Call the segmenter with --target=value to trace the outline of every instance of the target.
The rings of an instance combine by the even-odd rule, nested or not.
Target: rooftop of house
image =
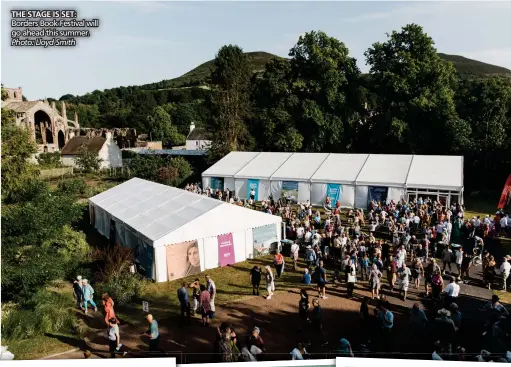
[[[211,133],[206,130],[206,129],[198,127],[199,128],[194,128],[188,135],[186,139],[187,140],[212,140]]]

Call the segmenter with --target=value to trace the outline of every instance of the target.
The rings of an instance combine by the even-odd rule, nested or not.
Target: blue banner
[[[251,193],[253,189],[254,192],[254,196],[253,200],[258,201],[258,192],[259,180],[249,179],[248,182],[248,190],[247,195],[250,200],[251,197]]]
[[[331,201],[331,207],[335,207],[337,202],[341,200],[340,199],[342,192],[342,186],[339,184],[327,184],[327,197],[329,197]]]
[[[211,177],[211,184],[210,188],[213,190],[224,190],[224,182],[223,178],[221,178]]]

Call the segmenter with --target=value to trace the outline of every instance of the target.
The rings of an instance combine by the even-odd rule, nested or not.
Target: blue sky
[[[465,56],[511,69],[511,2],[402,2],[289,2],[250,2],[246,1],[230,2],[145,2],[98,1],[82,2],[2,2],[1,51],[1,81],[6,86],[21,86],[27,99],[51,97],[58,98],[67,93],[81,95],[94,90],[155,82],[179,76],[213,57],[223,44],[237,44],[247,51],[265,51],[285,56],[301,34],[311,30],[321,30],[345,43],[363,71],[367,71],[363,53],[373,42],[386,40],[385,34],[409,23],[419,23],[432,38],[440,52]],[[100,27],[92,30],[90,39],[79,39],[77,48],[22,48],[10,46],[10,9],[56,9],[63,7],[77,9],[80,18],[100,18]]]

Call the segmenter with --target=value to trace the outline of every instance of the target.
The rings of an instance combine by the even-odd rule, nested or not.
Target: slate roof
[[[85,136],[78,136],[80,137],[75,137],[69,140],[62,150],[61,155],[78,155],[82,147],[87,151],[93,153],[98,153],[105,143],[107,139],[102,137],[97,137],[89,138]]]
[[[6,103],[3,107],[7,109],[12,110],[16,112],[25,112],[29,110],[38,104],[44,102],[38,101],[28,101],[22,102],[14,101],[12,102]]]

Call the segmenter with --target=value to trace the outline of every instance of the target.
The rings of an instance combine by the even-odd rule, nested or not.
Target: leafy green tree
[[[166,111],[164,107],[158,105],[147,118],[147,129],[151,132],[153,139],[157,140],[161,139],[163,144],[177,145],[181,145],[185,143],[185,136],[179,133],[176,126],[171,123],[171,118],[170,114]]]
[[[2,86],[1,91],[1,100],[3,101],[8,99],[8,94],[7,90],[5,90]]]
[[[392,32],[385,43],[376,42],[365,54],[370,68],[371,79],[374,84],[379,103],[366,131],[371,138],[368,143],[380,151],[398,153],[435,154],[445,154],[462,152],[470,148],[470,125],[458,116],[453,98],[456,79],[456,73],[452,64],[441,59],[438,55],[432,39],[417,24],[411,24],[402,28],[400,32]]]
[[[250,82],[252,74],[246,55],[240,47],[231,45],[221,47],[215,59],[212,80],[219,87],[215,92],[212,103],[212,115],[214,130],[213,142],[209,152],[211,160],[220,158],[232,151],[249,150],[254,144],[246,123],[252,112],[252,105],[250,99],[251,86]]]
[[[77,167],[81,170],[86,173],[91,173],[99,170],[101,166],[103,160],[99,157],[98,153],[88,151],[87,149],[82,147],[79,151],[78,155],[75,158],[75,163]]]

